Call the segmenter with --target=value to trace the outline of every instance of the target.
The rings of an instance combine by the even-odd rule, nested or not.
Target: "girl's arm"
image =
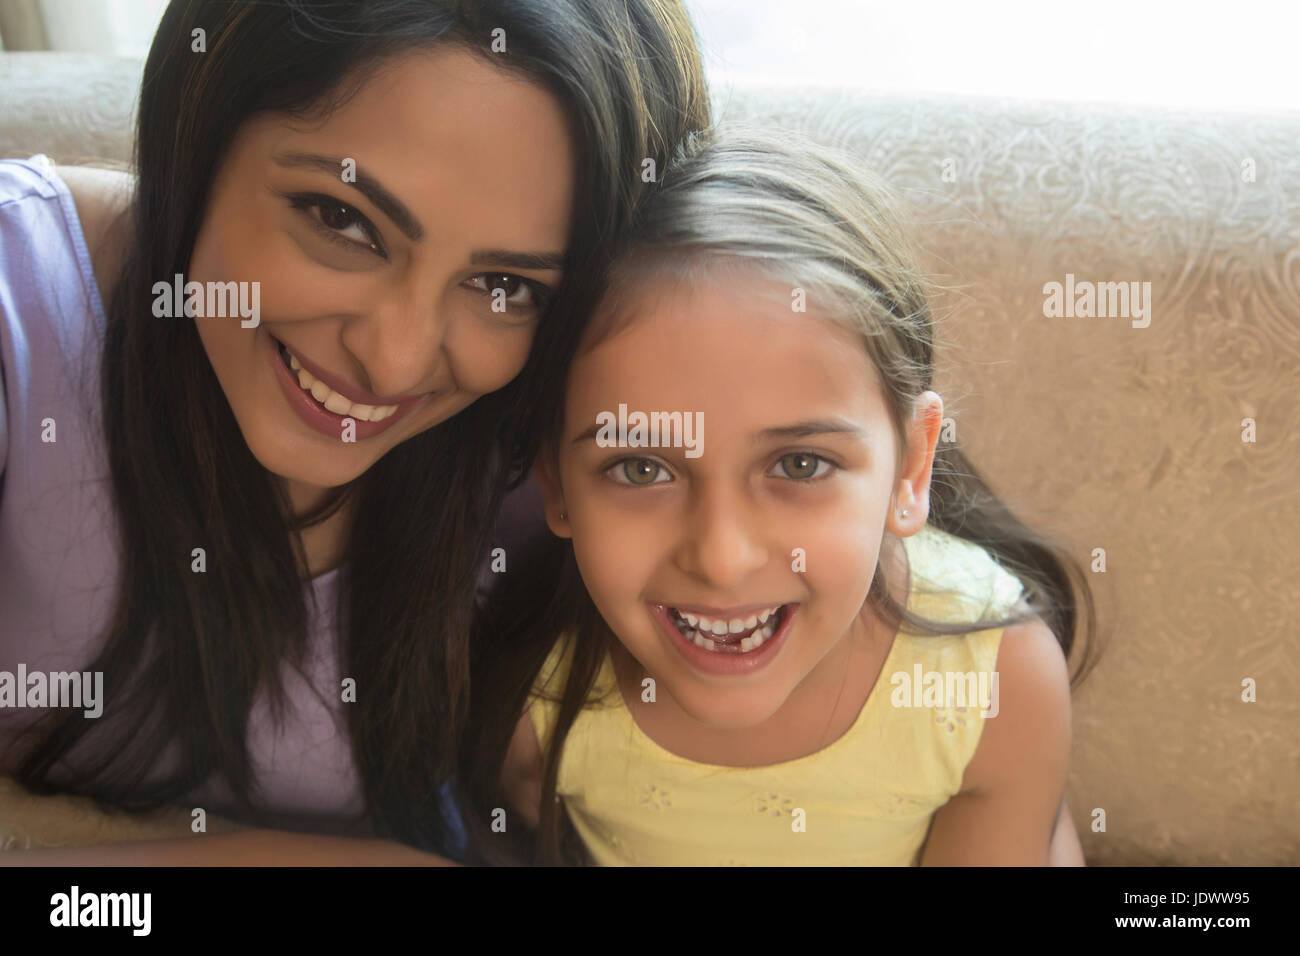
[[[518,723],[506,756],[500,783],[511,813],[515,814],[531,829],[536,830],[539,824],[542,792],[542,756],[530,715],[526,711]]]
[[[1052,839],[1048,864],[1052,866],[1086,866],[1080,841],[1066,802],[1063,800]]]
[[[1067,665],[1057,639],[1039,618],[1004,630],[997,662],[999,681],[999,713],[985,722],[977,751],[966,768],[961,791],[935,813],[922,857],[922,865],[1047,865],[1052,854],[1068,764],[1070,737],[1070,693]]]

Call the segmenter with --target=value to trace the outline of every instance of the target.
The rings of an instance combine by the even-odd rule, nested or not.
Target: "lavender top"
[[[88,666],[106,630],[119,573],[107,461],[101,430],[98,365],[106,317],[73,198],[46,156],[26,160],[0,160],[0,629],[0,774],[12,774],[16,757],[9,747],[17,732],[45,712],[22,706],[13,693],[19,672],[74,672]],[[282,674],[292,708],[277,730],[264,697],[258,699],[250,718],[249,747],[264,808],[277,827],[354,835],[371,834],[343,713],[334,614],[338,569],[304,583],[309,608],[316,607],[309,625],[311,649],[302,674],[286,664]],[[188,803],[238,820],[236,805],[222,783],[214,780],[194,793]]]

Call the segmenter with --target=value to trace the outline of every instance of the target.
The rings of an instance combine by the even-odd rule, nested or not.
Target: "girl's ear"
[[[908,449],[896,486],[886,524],[887,529],[898,537],[908,537],[918,532],[927,521],[929,508],[929,493],[936,447],[942,427],[943,405],[941,397],[933,391],[926,391],[917,399],[908,431]]]
[[[553,446],[547,441],[540,450],[535,466],[535,472],[544,500],[546,521],[552,532],[558,537],[566,538],[571,537],[571,533],[566,505],[559,477],[559,464]]]

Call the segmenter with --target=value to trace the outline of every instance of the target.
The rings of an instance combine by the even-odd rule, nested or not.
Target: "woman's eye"
[[[671,481],[671,477],[663,466],[653,460],[652,459],[627,459],[612,466],[607,471],[611,478],[618,483],[637,485],[646,485]],[[656,480],[662,475],[663,481]]]
[[[304,210],[326,237],[334,241],[361,247],[382,255],[382,250],[377,241],[374,231],[366,217],[353,207],[328,197],[315,195],[293,196],[292,205],[297,209]]]
[[[506,304],[518,307],[537,308],[545,303],[546,297],[541,287],[517,275],[498,273],[486,273],[472,277],[469,281],[473,287],[488,294],[493,301],[502,301]]]
[[[780,459],[778,464],[786,477],[798,480],[805,480],[820,477],[833,467],[832,463],[818,455],[805,452],[787,454]]]

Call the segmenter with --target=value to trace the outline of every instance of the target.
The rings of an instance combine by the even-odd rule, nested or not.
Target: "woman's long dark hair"
[[[688,282],[704,283],[717,263],[741,261],[807,292],[830,316],[859,335],[880,379],[903,463],[911,403],[931,386],[935,364],[934,324],[928,293],[887,191],[852,158],[783,132],[751,128],[719,130],[689,138],[670,164],[662,185],[642,208],[619,258],[589,344],[597,343],[630,314],[625,296],[641,279],[666,273]],[[473,859],[488,862],[580,863],[583,850],[555,797],[564,740],[587,701],[614,637],[585,590],[570,540],[541,534],[520,548],[477,622],[476,692],[461,784]],[[941,442],[935,454],[928,525],[980,546],[1025,585],[1025,606],[974,622],[932,621],[911,612],[893,596],[883,562],[879,562],[866,599],[888,627],[922,635],[957,634],[1012,625],[1041,616],[1073,663],[1072,683],[1078,685],[1095,662],[1095,615],[1089,582],[1076,559],[1020,520],[996,494],[956,443]],[[557,638],[567,638],[568,676],[554,692],[557,710],[549,742],[544,742],[538,831],[507,827],[505,835],[490,829],[491,810],[507,804],[498,782],[513,732],[548,654]],[[563,422],[557,416],[547,423],[548,446],[557,447]],[[889,536],[882,547],[902,544]]]
[[[561,374],[598,292],[608,249],[640,201],[642,160],[653,157],[660,167],[688,130],[708,125],[708,100],[691,23],[678,0],[283,0],[276,2],[173,0],[163,17],[145,65],[138,118],[132,240],[110,302],[101,369],[103,423],[120,537],[120,581],[105,644],[89,669],[103,671],[108,705],[98,722],[51,712],[19,765],[17,778],[33,791],[86,793],[115,806],[144,810],[180,800],[216,775],[228,783],[251,821],[259,820],[246,736],[256,695],[267,693],[277,715],[286,707],[280,667],[301,662],[308,642],[299,531],[348,500],[353,509],[340,588],[339,625],[342,674],[356,680],[357,701],[348,708],[351,738],[371,820],[378,832],[424,848],[443,849],[447,833],[436,793],[452,772],[469,696],[469,640],[473,595],[505,487],[526,470]],[[576,139],[578,187],[564,279],[520,377],[446,422],[397,446],[314,515],[294,517],[280,483],[260,466],[245,443],[191,322],[153,318],[151,285],[187,270],[215,173],[241,125],[260,112],[318,117],[346,100],[381,59],[452,42],[545,86],[562,101]],[[207,573],[191,573],[190,550],[206,548]],[[505,29],[509,53],[488,53],[496,28]],[[158,759],[166,753],[176,764],[159,776]],[[202,29],[207,49],[194,51],[194,31]]]

